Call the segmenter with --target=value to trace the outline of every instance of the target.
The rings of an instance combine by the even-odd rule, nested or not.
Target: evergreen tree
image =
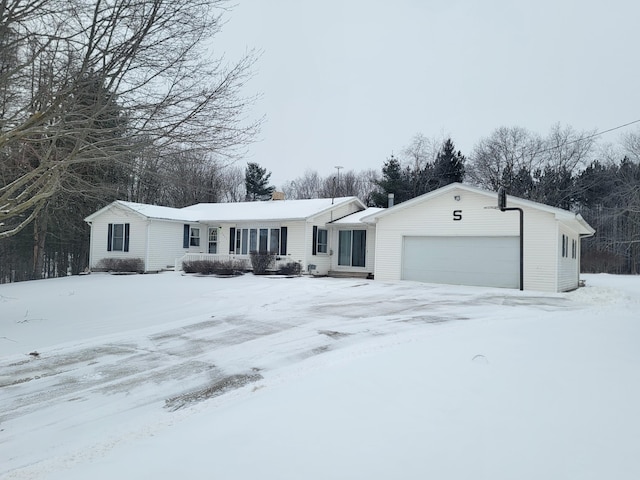
[[[373,192],[371,196],[374,206],[383,207],[388,207],[388,193],[394,193],[394,203],[400,203],[411,198],[412,183],[408,170],[402,168],[400,162],[392,155],[385,163],[382,169],[382,179],[375,182],[382,191]]]
[[[275,188],[274,186],[270,186],[268,185],[271,172],[267,173],[266,169],[261,167],[257,163],[249,162],[245,171],[245,176],[246,198],[248,201],[269,200]]]
[[[465,158],[460,151],[455,152],[455,145],[449,137],[443,144],[436,158],[433,166],[434,174],[429,190],[433,190],[455,182],[462,182],[465,174]]]

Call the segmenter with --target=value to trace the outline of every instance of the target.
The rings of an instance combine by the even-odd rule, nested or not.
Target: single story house
[[[557,292],[578,288],[580,268],[580,239],[595,233],[579,214],[514,197],[508,197],[506,208],[498,209],[498,193],[455,183],[386,209],[368,208],[355,197],[302,200],[274,200],[263,202],[200,204],[180,209],[116,201],[84,219],[91,225],[90,268],[98,268],[103,258],[141,258],[147,272],[180,267],[183,260],[208,259],[248,259],[250,251],[267,251],[276,253],[280,262],[299,262],[304,272],[319,275],[356,275],[386,281],[405,280]]]
[[[84,219],[91,227],[90,254],[90,269],[99,268],[102,259],[138,258],[143,261],[145,272],[154,272],[181,266],[183,260],[214,259],[248,259],[251,251],[264,251],[277,254],[278,263],[299,262],[304,272],[327,275],[331,267],[333,242],[329,230],[330,223],[366,209],[365,205],[354,196],[329,199],[289,200],[274,200],[262,202],[199,204],[183,208],[174,208],[120,201],[115,201]],[[364,270],[356,253],[355,268]],[[345,238],[343,248],[348,245]],[[371,259],[368,264],[373,268]]]
[[[459,183],[454,183],[360,219],[364,224],[375,224],[376,247],[374,271],[376,280],[411,280],[424,282],[512,288],[527,290],[558,292],[573,290],[579,286],[580,262],[580,239],[594,234],[595,230],[578,214],[520,198],[508,197],[505,211],[498,209],[498,194]]]

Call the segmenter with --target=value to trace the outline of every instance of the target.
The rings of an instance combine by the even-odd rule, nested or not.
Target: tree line
[[[347,195],[357,196],[370,206],[387,207],[389,193],[393,193],[397,204],[454,182],[463,182],[493,191],[502,186],[511,195],[579,213],[596,229],[596,236],[582,240],[582,269],[586,272],[628,273],[637,274],[640,270],[640,131],[625,134],[618,144],[601,144],[595,131],[577,131],[569,126],[564,127],[556,124],[545,137],[520,127],[500,127],[477,142],[468,157],[456,148],[453,139],[435,140],[418,133],[397,155],[391,155],[383,164],[380,171],[371,169],[358,172],[351,171],[321,177],[316,171],[308,171],[302,176],[286,183],[283,189],[289,198],[316,198]]]

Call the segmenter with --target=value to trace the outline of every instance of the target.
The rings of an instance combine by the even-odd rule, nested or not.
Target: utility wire
[[[571,141],[567,141],[559,145],[554,146],[541,150],[536,151],[531,153],[538,154],[546,153],[548,152],[565,146],[592,139],[607,133],[621,129],[637,123],[640,123],[640,119],[638,119],[612,128],[594,133],[585,137],[581,137],[577,139]]]

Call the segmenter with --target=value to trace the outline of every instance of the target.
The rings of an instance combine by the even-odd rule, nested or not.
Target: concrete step
[[[373,279],[373,274],[368,272],[346,271],[329,271],[327,275],[330,277],[339,278],[356,278],[369,279]]]

